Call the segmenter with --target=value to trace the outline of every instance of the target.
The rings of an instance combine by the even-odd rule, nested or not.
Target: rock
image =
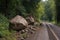
[[[40,23],[36,22],[33,24],[36,26],[40,26]]]
[[[21,40],[24,40],[23,36],[22,38],[21,36]]]
[[[28,16],[26,19],[29,25],[34,25],[34,18],[32,16]]]
[[[29,33],[33,34],[35,32],[33,30],[29,29]]]
[[[36,29],[35,28],[31,28],[31,30],[36,31]]]
[[[43,26],[43,23],[40,23],[40,26]]]
[[[23,30],[22,29],[21,34],[25,33],[25,30]]]
[[[22,16],[17,15],[17,16],[10,20],[9,28],[17,31],[25,29],[27,27],[28,23]]]
[[[25,31],[28,32],[27,28]]]

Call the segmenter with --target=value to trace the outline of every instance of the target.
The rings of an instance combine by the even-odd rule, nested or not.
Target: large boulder
[[[26,28],[28,24],[28,22],[21,16],[17,15],[17,16],[10,20],[9,28],[12,29],[17,30],[18,31]]]

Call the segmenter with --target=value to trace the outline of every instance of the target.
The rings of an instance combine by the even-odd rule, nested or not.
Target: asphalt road
[[[49,40],[48,32],[46,26],[44,24],[43,27],[39,27],[41,28],[37,30],[36,33],[29,38],[25,39],[28,40]]]
[[[60,27],[53,24],[48,24],[53,30],[59,39],[60,40]]]
[[[42,23],[43,24],[43,27],[40,27],[40,29],[36,31],[36,33],[30,37],[25,40],[57,40],[54,35],[52,33],[51,30],[48,27],[50,26],[51,28],[54,32],[56,36],[59,38],[58,40],[60,40],[60,27],[59,27],[55,25],[50,23],[46,23],[44,22]],[[48,26],[48,25],[50,25]]]

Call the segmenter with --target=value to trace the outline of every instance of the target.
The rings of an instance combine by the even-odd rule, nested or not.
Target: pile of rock
[[[23,39],[23,40],[31,34],[33,34],[36,30],[37,29],[33,26],[34,24],[34,18],[32,17],[27,17],[26,19],[21,16],[17,15],[17,16],[10,20],[9,29],[12,30],[10,29],[15,30],[16,30],[18,33],[19,31],[21,36],[22,34],[21,39]]]

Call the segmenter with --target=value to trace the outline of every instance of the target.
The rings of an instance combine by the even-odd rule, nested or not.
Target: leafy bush
[[[9,24],[8,20],[4,15],[0,14],[0,36],[2,36],[2,38],[5,38],[1,40],[15,40],[15,39],[12,34],[13,33],[9,32],[8,27],[9,29]]]
[[[8,24],[9,26],[8,19],[1,14],[0,15],[0,35],[4,35],[4,31],[7,31],[8,29]]]

